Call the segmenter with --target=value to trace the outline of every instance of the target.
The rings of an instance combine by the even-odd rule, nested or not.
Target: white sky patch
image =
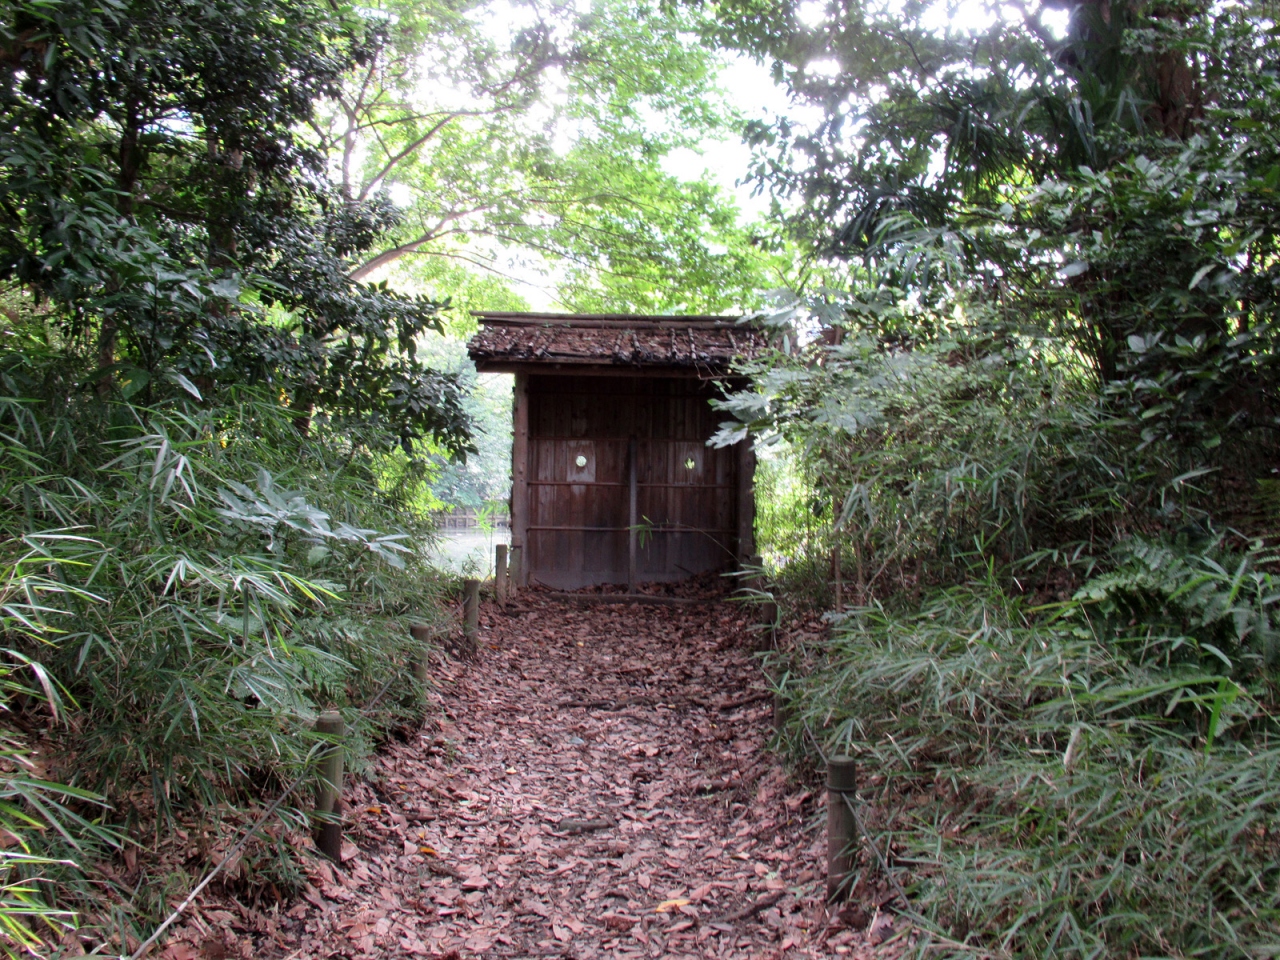
[[[475,19],[480,26],[482,33],[500,47],[507,45],[514,34],[536,24],[541,14],[530,5],[516,5],[500,0],[484,7],[482,12]]]
[[[941,33],[949,31],[962,32],[986,31],[1000,19],[998,13],[982,0],[962,0],[958,3],[936,3],[928,8],[920,18],[920,25],[925,29]]]
[[[1041,6],[1038,16],[1040,22],[1057,40],[1066,37],[1070,21],[1071,11],[1067,9]]]
[[[827,8],[824,0],[805,0],[795,8],[796,18],[802,25],[811,29],[818,27],[827,19]]]
[[[391,182],[387,187],[387,192],[394,204],[398,207],[403,208],[407,208],[412,205],[414,198],[413,190],[406,184],[399,182]]]
[[[698,149],[678,148],[663,158],[661,165],[665,172],[681,181],[692,182],[706,178],[729,195],[747,220],[753,220],[768,213],[769,203],[767,196],[752,196],[752,186],[737,183],[747,175],[751,158],[751,149],[739,139],[716,141],[705,141]]]
[[[843,71],[841,64],[836,59],[824,58],[810,61],[806,64],[804,70],[807,75],[834,78],[840,76]]]

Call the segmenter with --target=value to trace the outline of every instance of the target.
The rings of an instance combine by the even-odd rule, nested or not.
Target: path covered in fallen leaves
[[[681,606],[579,605],[528,592],[503,610],[487,603],[482,611],[479,657],[444,667],[435,710],[420,734],[383,752],[377,769],[347,791],[351,825],[341,870],[321,866],[304,904],[290,912],[296,957],[743,957],[847,955],[858,950],[853,933],[829,926],[820,899],[825,838],[815,806],[821,798],[788,783],[766,746],[771,729],[771,704],[749,650],[753,638],[739,606],[714,601]]]

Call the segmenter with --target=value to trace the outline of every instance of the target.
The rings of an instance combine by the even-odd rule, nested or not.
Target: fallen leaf
[[[893,915],[877,909],[867,929],[867,941],[871,946],[879,945],[893,935]]]
[[[548,906],[538,901],[526,899],[521,902],[521,907],[524,912],[534,914],[546,919],[551,916],[551,911]]]
[[[343,792],[347,809],[370,813],[348,820],[342,868],[307,857],[304,867],[312,889],[277,915],[238,906],[225,913],[236,885],[209,892],[195,917],[205,925],[245,932],[226,960],[248,954],[245,933],[265,943],[287,941],[300,957],[432,956],[443,958],[565,952],[586,957],[713,954],[731,960],[787,955],[823,955],[825,924],[813,929],[815,865],[825,856],[825,837],[803,833],[812,803],[767,750],[770,703],[742,703],[730,724],[717,708],[761,689],[761,673],[747,646],[756,639],[744,614],[716,600],[721,578],[701,581],[661,588],[703,602],[678,606],[578,605],[550,599],[539,589],[520,590],[505,609],[482,603],[478,657],[463,664],[434,654],[425,729],[403,741],[390,737],[370,760],[368,777],[351,777]],[[817,613],[780,630],[780,642],[816,643],[828,629]],[[564,830],[565,818],[604,821],[609,832]],[[280,838],[299,849],[313,849],[308,830]],[[703,784],[736,791],[732,801],[698,791]],[[794,908],[774,908],[786,890],[797,890]],[[191,941],[180,924],[173,942]],[[218,850],[235,841],[219,837]]]

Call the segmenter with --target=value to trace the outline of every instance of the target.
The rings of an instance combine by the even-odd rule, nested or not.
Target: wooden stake
[[[846,882],[853,866],[855,827],[853,812],[846,800],[856,802],[856,776],[855,761],[847,755],[832,757],[828,762],[827,784],[828,816],[827,825],[828,857],[827,902],[846,898],[848,893]]]
[[[509,549],[508,579],[509,587],[509,597],[515,595],[522,584],[523,570],[523,550],[521,546],[513,542]]]
[[[495,544],[495,593],[498,603],[503,604],[507,603],[508,587],[508,549],[506,544]]]
[[[336,863],[341,863],[342,825],[338,817],[341,811],[341,796],[344,767],[344,755],[341,740],[345,732],[345,724],[341,715],[335,710],[322,712],[315,725],[316,732],[337,738],[338,742],[329,746],[320,754],[319,771],[319,780],[317,784],[316,814],[332,818],[320,824],[316,830],[315,841],[321,853]]]
[[[464,589],[464,611],[463,626],[464,636],[474,651],[477,643],[478,627],[479,592],[480,581],[476,579],[465,579],[463,583]]]
[[[773,696],[773,726],[776,734],[781,734],[791,717],[792,709],[781,692],[775,692]]]
[[[777,649],[777,642],[779,609],[776,602],[768,601],[762,605],[763,623],[768,629],[768,649]]]
[[[843,597],[842,560],[841,550],[838,539],[833,548],[834,585],[835,591],[835,610],[840,613],[844,608]]]

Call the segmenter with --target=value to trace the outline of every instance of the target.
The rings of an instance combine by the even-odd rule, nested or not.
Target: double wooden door
[[[572,589],[593,584],[621,584],[676,580],[732,566],[738,546],[738,450],[706,446],[719,421],[709,403],[715,386],[695,378],[619,377],[584,377],[529,374],[524,389],[527,406],[526,494],[528,507],[523,526],[528,581],[560,589]]]

